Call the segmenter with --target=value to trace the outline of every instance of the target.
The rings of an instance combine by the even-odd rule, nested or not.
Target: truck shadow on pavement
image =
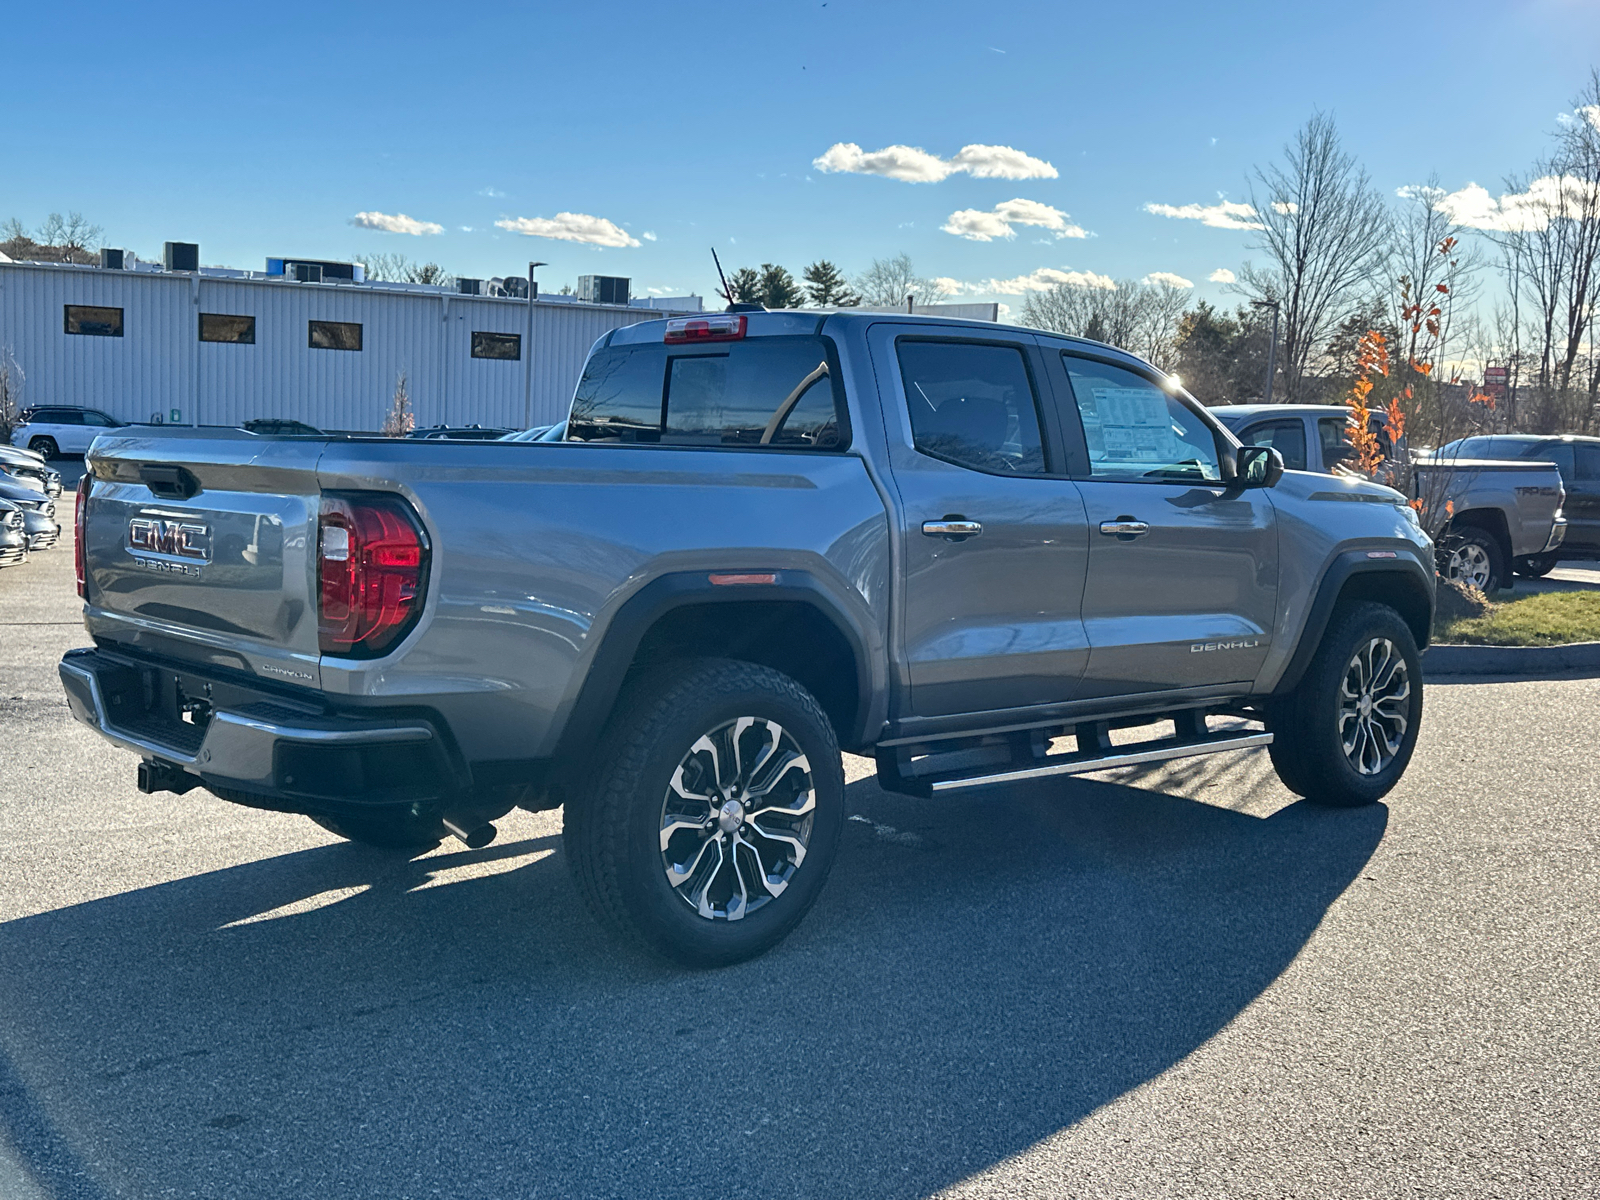
[[[1108,782],[1041,783],[994,798],[931,802],[892,797],[867,780],[851,785],[844,846],[822,901],[787,943],[760,960],[714,973],[681,972],[612,946],[578,906],[554,835],[408,860],[336,843],[0,924],[1,1125],[48,1195],[409,1196],[922,1196],[1010,1157],[1173,1066],[1239,1014],[1285,969],[1381,841],[1388,809],[1327,811],[1297,802],[1266,818]]]

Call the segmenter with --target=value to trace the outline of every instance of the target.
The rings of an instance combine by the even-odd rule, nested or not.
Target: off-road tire
[[[1470,526],[1466,526],[1450,534],[1445,540],[1440,553],[1440,575],[1446,578],[1456,578],[1448,573],[1451,556],[1459,547],[1474,547],[1480,550],[1487,559],[1488,577],[1481,589],[1490,596],[1510,584],[1509,566],[1499,541],[1486,530]],[[1459,582],[1470,583],[1470,579],[1463,578]]]
[[[1559,556],[1551,554],[1540,554],[1542,555],[1527,556],[1515,559],[1513,565],[1516,575],[1528,578],[1541,578],[1549,574],[1557,564]]]
[[[1268,750],[1277,774],[1288,789],[1319,805],[1346,807],[1375,804],[1399,782],[1413,754],[1422,715],[1422,677],[1420,657],[1411,630],[1396,611],[1384,604],[1365,602],[1336,610],[1316,653],[1296,689],[1270,706],[1268,724],[1275,737]],[[1362,774],[1347,755],[1341,735],[1341,692],[1354,656],[1375,639],[1387,640],[1397,649],[1404,664],[1410,688],[1405,731],[1393,760],[1374,774]]]
[[[48,460],[58,458],[60,453],[58,445],[54,439],[46,436],[41,436],[30,439],[28,448]]]
[[[310,819],[323,829],[347,840],[382,849],[409,850],[430,848],[438,844],[447,833],[437,816],[418,815],[407,808],[401,811],[339,816],[312,815]]]
[[[714,968],[749,959],[770,949],[790,933],[814,903],[832,866],[844,820],[843,764],[831,723],[813,696],[792,678],[762,665],[722,659],[693,659],[662,664],[629,682],[595,750],[593,775],[572,791],[564,810],[564,849],[577,888],[596,919],[615,934],[681,965]],[[815,807],[805,854],[783,891],[738,920],[709,919],[692,908],[666,879],[660,842],[663,803],[675,771],[700,736],[744,715],[778,723],[793,738],[809,763]]]

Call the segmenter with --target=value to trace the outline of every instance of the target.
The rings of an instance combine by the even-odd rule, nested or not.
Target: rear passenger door
[[[1085,449],[1080,481],[1090,533],[1089,572],[1081,611],[1091,649],[1081,697],[1116,696],[1244,683],[1255,679],[1268,653],[1274,628],[1278,580],[1276,513],[1265,489],[1229,488],[1222,483],[1222,443],[1214,426],[1191,403],[1164,388],[1155,376],[1118,362],[1064,350],[1054,357],[1064,424]]]
[[[1567,485],[1566,514],[1570,523],[1566,543],[1592,550],[1600,549],[1600,443],[1578,442],[1573,445],[1575,468],[1571,483]]]
[[[1089,546],[1082,499],[1065,468],[1038,342],[1029,335],[970,336],[969,331],[931,332],[928,324],[874,324],[868,335],[879,391],[893,485],[899,496],[901,570],[898,651],[907,696],[897,716],[930,717],[987,712],[1065,701],[1074,695],[1089,654],[1080,611]]]

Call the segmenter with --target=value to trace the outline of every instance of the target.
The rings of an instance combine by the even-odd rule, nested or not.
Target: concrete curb
[[[1514,647],[1448,644],[1431,646],[1422,653],[1424,678],[1440,678],[1454,676],[1512,676],[1542,678],[1558,678],[1581,674],[1600,675],[1600,641],[1545,647]]]

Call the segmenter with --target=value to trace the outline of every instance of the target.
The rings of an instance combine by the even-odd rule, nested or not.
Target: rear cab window
[[[828,339],[814,335],[777,335],[698,345],[654,343],[608,345],[592,354],[576,392],[566,432],[568,441],[796,451],[840,451],[848,446],[848,428],[836,356]]]
[[[997,474],[1040,475],[1047,471],[1037,400],[1023,350],[1016,345],[900,338],[897,349],[915,447],[919,453],[974,470]]]

